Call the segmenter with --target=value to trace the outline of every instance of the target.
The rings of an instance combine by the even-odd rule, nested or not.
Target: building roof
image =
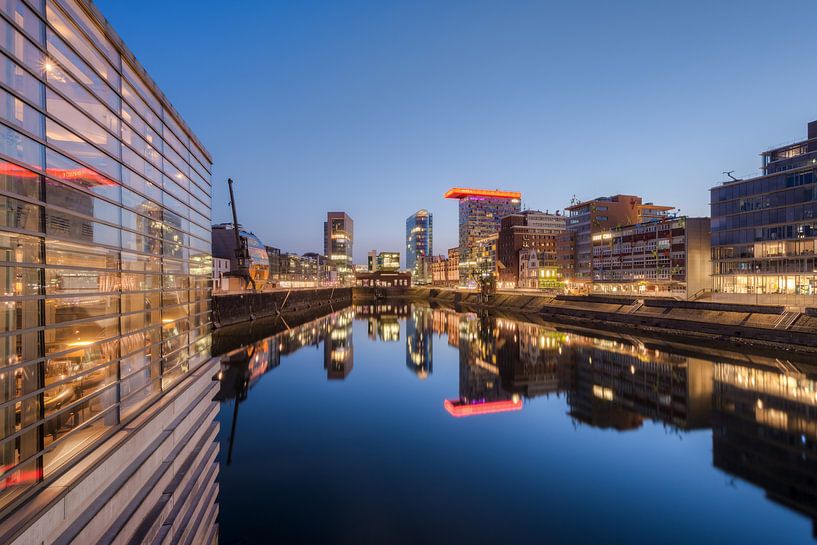
[[[470,188],[463,188],[455,187],[444,193],[444,198],[456,199],[460,199],[473,196],[474,197],[487,197],[494,198],[517,199],[521,199],[521,192],[506,191],[498,190],[490,190]]]

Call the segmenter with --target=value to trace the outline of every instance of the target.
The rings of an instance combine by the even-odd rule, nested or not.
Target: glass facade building
[[[715,298],[754,302],[813,306],[817,300],[817,121],[808,124],[808,139],[762,153],[762,174],[755,178],[729,181],[711,189],[712,251]]]
[[[414,274],[416,282],[420,272],[418,269],[418,258],[433,256],[433,215],[423,208],[407,218],[406,223],[406,269]]]
[[[86,0],[4,0],[0,2],[0,213],[0,277],[2,304],[0,339],[0,512],[53,479],[159,397],[192,370],[210,359],[210,257],[211,158],[94,6]]]
[[[327,220],[324,224],[324,253],[337,268],[338,277],[342,283],[349,284],[354,274],[353,265],[353,250],[354,224],[352,218],[344,212],[327,212]]]

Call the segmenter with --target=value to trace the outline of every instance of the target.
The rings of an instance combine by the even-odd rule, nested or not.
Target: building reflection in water
[[[419,379],[424,380],[433,372],[433,357],[432,310],[424,307],[414,307],[411,311],[406,322],[406,342],[405,361],[407,368],[415,374]]]
[[[761,356],[675,346],[670,351],[662,344],[646,344],[635,338],[584,334],[510,319],[406,305],[367,305],[347,309],[290,330],[223,357],[220,399],[244,399],[255,381],[280,364],[280,357],[310,345],[324,344],[324,364],[327,380],[347,377],[353,368],[352,324],[355,318],[367,321],[369,339],[381,342],[400,340],[400,320],[406,319],[405,365],[422,380],[430,377],[433,369],[433,335],[446,336],[448,346],[458,349],[459,373],[458,397],[442,401],[445,409],[454,417],[522,410],[526,400],[554,396],[565,399],[568,415],[576,425],[622,431],[635,430],[649,421],[660,423],[675,433],[712,428],[714,466],[763,488],[770,498],[817,521],[817,373],[804,371],[812,366]]]
[[[813,534],[817,537],[817,385],[815,378],[783,364],[778,369],[746,366],[731,363],[716,363],[714,372],[715,408],[712,429],[714,466],[763,488],[770,499],[806,515],[812,519]]]

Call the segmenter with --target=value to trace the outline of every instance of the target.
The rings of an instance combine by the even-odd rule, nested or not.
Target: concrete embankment
[[[267,292],[228,294],[213,295],[213,321],[216,328],[253,321],[264,318],[280,317],[284,318],[306,312],[322,309],[328,312],[333,308],[343,307],[351,303],[352,295],[352,288],[319,288],[311,289],[276,290]]]
[[[565,295],[553,296],[524,293],[500,292],[483,301],[478,293],[458,290],[427,288],[387,288],[379,290],[378,295],[387,299],[400,299],[426,302],[461,308],[494,310],[536,315],[549,321],[604,330],[664,337],[716,345],[727,342],[733,345],[746,345],[790,351],[817,353],[817,309],[808,308],[803,312],[789,311],[783,306],[745,305],[710,302],[681,301],[666,299],[640,299],[632,297],[570,296]],[[353,301],[364,303],[374,299],[374,291],[355,287]]]

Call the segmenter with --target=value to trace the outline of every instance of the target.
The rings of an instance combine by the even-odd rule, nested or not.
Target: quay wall
[[[788,310],[782,306],[747,305],[706,301],[702,302],[626,297],[548,295],[507,291],[496,292],[484,302],[478,292],[450,289],[413,287],[409,288],[361,288],[354,288],[353,299],[354,303],[364,303],[380,299],[407,300],[474,310],[507,311],[536,315],[551,322],[636,334],[647,334],[709,344],[728,343],[734,345],[755,346],[786,351],[817,353],[817,308],[807,308],[802,312]]]
[[[213,296],[212,305],[214,327],[217,329],[232,325],[250,322],[264,318],[289,317],[320,310],[326,312],[349,305],[352,299],[352,288],[317,288],[307,289],[279,290],[264,292],[250,292],[234,294],[217,294]]]

